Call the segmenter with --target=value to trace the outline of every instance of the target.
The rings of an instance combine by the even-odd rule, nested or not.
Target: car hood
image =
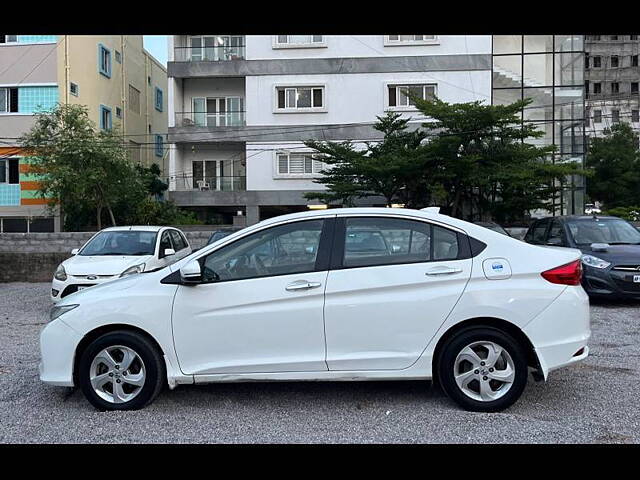
[[[145,263],[153,257],[152,255],[140,256],[85,256],[77,255],[64,261],[63,265],[67,274],[72,275],[118,275],[128,268],[141,263]]]
[[[593,251],[591,246],[580,247],[580,250],[584,253],[592,255],[614,264],[633,264],[640,265],[640,245],[610,245],[607,249],[607,251]]]
[[[122,291],[130,288],[138,283],[147,275],[151,275],[151,273],[142,273],[140,274],[130,275],[110,281],[96,285],[96,286],[78,291],[64,297],[58,304],[60,306],[82,302],[90,301],[99,298],[109,291]]]

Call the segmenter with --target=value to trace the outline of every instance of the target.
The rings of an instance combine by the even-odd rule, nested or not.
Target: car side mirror
[[[552,237],[547,240],[547,245],[552,246],[562,246],[562,242],[561,238],[557,237]]]
[[[75,248],[71,250],[71,254],[73,255],[77,255],[79,251],[79,249],[77,248]]]
[[[202,283],[202,273],[200,263],[196,260],[192,260],[180,268],[180,277],[183,284],[188,285],[193,285]]]
[[[392,245],[391,249],[392,251],[392,253],[396,253],[400,251],[401,250],[401,246],[397,245]]]
[[[171,248],[166,248],[162,253],[161,257],[159,258],[163,258],[168,256],[175,255],[175,250]]]

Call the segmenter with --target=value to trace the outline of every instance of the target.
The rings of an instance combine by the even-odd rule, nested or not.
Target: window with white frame
[[[387,99],[387,107],[394,108],[409,108],[415,105],[413,101],[409,98],[408,93],[415,95],[424,100],[432,100],[436,94],[436,84],[406,84],[404,85],[390,84],[387,86],[388,92]]]
[[[308,152],[285,152],[277,152],[277,176],[318,176],[321,170],[326,167],[318,155]]]
[[[399,45],[419,45],[434,44],[438,43],[436,35],[386,35],[384,44],[388,46]]]
[[[0,90],[0,113],[11,113],[19,111],[18,104],[19,97],[18,92],[18,88],[12,87],[2,87]]]
[[[274,48],[283,47],[304,47],[325,46],[326,43],[323,35],[275,35]]]
[[[17,43],[17,35],[0,35],[0,43]]]
[[[295,110],[318,109],[324,108],[325,104],[324,95],[324,86],[292,86],[288,87],[276,87],[277,99],[277,110]]]

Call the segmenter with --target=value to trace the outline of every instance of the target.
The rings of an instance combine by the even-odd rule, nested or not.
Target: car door
[[[327,350],[327,363],[330,370],[362,370],[403,369],[414,363],[445,320],[462,294],[471,272],[471,263],[468,239],[463,233],[421,220],[395,217],[365,216],[359,217],[338,217],[336,222],[334,246],[325,295],[325,323]],[[384,242],[374,239],[384,238]]]
[[[185,374],[256,373],[306,371],[326,371],[323,312],[324,292],[329,263],[330,243],[332,239],[333,217],[290,222],[265,228],[241,238],[199,258],[205,283],[194,286],[179,286],[174,301],[172,320],[175,346],[181,369]]]

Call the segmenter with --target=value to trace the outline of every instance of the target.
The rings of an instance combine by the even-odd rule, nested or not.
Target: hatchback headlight
[[[62,264],[60,264],[56,270],[54,274],[54,277],[56,280],[63,281],[67,280],[67,275],[65,270]]]
[[[601,269],[604,269],[611,265],[611,263],[597,257],[588,254],[584,254],[581,258],[582,259],[582,263],[590,267]]]
[[[120,277],[123,277],[128,275],[141,273],[143,272],[145,267],[145,263],[143,263],[128,268],[124,271],[121,273]]]
[[[69,311],[74,309],[80,305],[78,304],[71,304],[67,305],[55,305],[51,307],[49,315],[50,321],[52,321]]]

